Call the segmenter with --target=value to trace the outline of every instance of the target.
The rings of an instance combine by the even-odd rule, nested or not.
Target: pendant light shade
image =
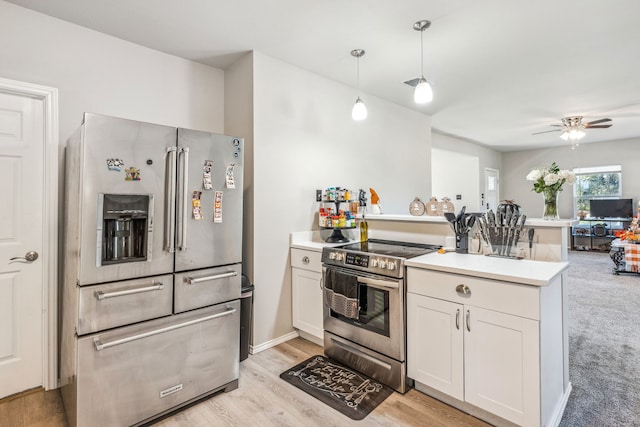
[[[358,97],[352,109],[352,119],[358,121],[363,120],[367,118],[367,110],[365,105],[362,100]]]
[[[433,91],[431,86],[427,80],[423,76],[419,80],[418,84],[415,89],[414,94],[414,101],[419,104],[430,103],[433,99]]]
[[[433,99],[433,90],[430,83],[425,79],[423,70],[424,62],[423,39],[423,32],[431,26],[431,22],[427,20],[422,20],[417,22],[413,26],[414,30],[420,31],[421,47],[421,76],[415,89],[414,94],[414,101],[418,104],[423,104],[431,102]]]
[[[366,107],[364,103],[359,96],[359,61],[361,57],[365,54],[365,51],[361,49],[355,49],[351,51],[351,55],[357,58],[357,98],[354,105],[352,109],[352,119],[358,121],[363,120],[367,118],[367,111]]]

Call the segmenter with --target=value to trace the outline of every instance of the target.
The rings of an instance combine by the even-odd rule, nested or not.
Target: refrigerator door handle
[[[118,297],[122,296],[126,296],[134,294],[160,290],[164,290],[164,283],[157,283],[154,281],[152,281],[150,286],[138,288],[119,291],[110,292],[106,293],[102,290],[96,291],[95,296],[97,300],[104,300],[110,298]]]
[[[184,252],[187,248],[187,224],[189,200],[188,181],[189,147],[182,147],[180,151],[182,161],[181,170],[182,175],[181,177],[182,193],[181,208],[181,213],[178,227],[180,231],[179,238],[178,249]]]
[[[188,277],[184,280],[190,285],[191,285],[225,278],[234,277],[239,274],[235,271],[231,271],[225,273],[209,276],[197,278]]]
[[[208,321],[214,319],[231,315],[235,313],[237,309],[230,307],[225,307],[228,309],[221,313],[215,314],[200,318],[168,326],[131,336],[126,337],[109,342],[103,343],[98,336],[94,338],[94,344],[96,351],[100,351],[112,347],[156,335],[168,332],[181,328]]]
[[[167,148],[167,174],[168,172],[165,191],[165,219],[164,242],[164,250],[170,253],[175,253],[175,217],[174,202],[176,194],[176,164],[177,148],[174,146]]]

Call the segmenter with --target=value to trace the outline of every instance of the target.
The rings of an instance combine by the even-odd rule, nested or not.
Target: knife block
[[[468,241],[469,243],[468,233],[456,233],[456,237],[455,235],[456,241],[456,253],[467,254],[468,252]]]

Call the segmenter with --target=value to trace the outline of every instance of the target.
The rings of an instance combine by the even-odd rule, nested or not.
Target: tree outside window
[[[574,187],[574,213],[578,218],[590,217],[590,200],[595,199],[609,199],[620,198],[622,194],[621,183],[621,178],[622,174],[620,165],[609,166],[585,168],[577,168],[573,170],[576,176],[576,184]]]

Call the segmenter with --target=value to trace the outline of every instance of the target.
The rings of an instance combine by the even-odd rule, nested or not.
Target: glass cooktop
[[[401,242],[373,239],[369,239],[368,241],[349,244],[333,248],[336,249],[341,249],[349,251],[353,251],[377,254],[408,259],[438,250],[441,246],[437,245]]]

